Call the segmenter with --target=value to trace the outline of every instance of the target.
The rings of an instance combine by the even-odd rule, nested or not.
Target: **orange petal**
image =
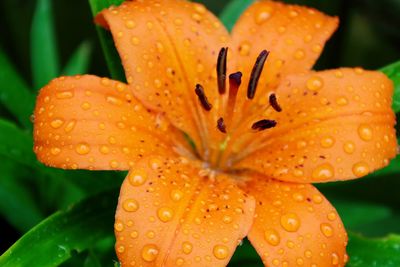
[[[261,177],[255,182],[248,186],[248,192],[256,198],[256,213],[254,223],[248,235],[250,241],[257,251],[266,266],[344,266],[347,259],[345,248],[347,244],[347,234],[341,221],[335,209],[313,185],[299,185],[271,180],[267,181]]]
[[[245,11],[236,24],[232,32],[232,36],[234,44],[234,51],[237,53],[239,68],[244,73],[250,73],[256,58],[261,51],[265,49],[270,52],[259,82],[255,98],[252,102],[263,104],[265,103],[265,94],[277,86],[282,78],[289,74],[302,72],[310,70],[320,55],[325,43],[337,28],[338,22],[338,18],[328,16],[314,9],[295,5],[290,5],[279,2],[271,1],[257,1]],[[239,99],[245,99],[245,90],[241,90],[242,95]]]
[[[306,75],[290,76],[277,90],[278,101],[283,111],[279,113],[272,111],[263,115],[279,122],[277,127],[260,134],[258,142],[254,142],[248,147],[248,151],[259,149],[245,159],[236,166],[242,168],[251,168],[280,180],[299,182],[315,182],[350,179],[361,177],[387,165],[396,154],[395,116],[391,108],[393,88],[392,82],[385,76],[378,72],[366,71],[359,69],[340,69],[329,71],[310,73]]]
[[[65,77],[55,79],[42,89],[38,97],[34,115],[34,131],[35,151],[39,160],[50,166],[72,169],[115,169],[122,170],[129,169],[134,161],[150,153],[165,153],[169,150],[173,150],[172,138],[168,138],[170,126],[161,116],[146,109],[134,98],[125,84],[104,78],[86,75],[85,76]]]
[[[130,171],[122,186],[116,216],[115,230],[117,242],[116,247],[117,255],[123,266],[226,266],[240,240],[246,235],[253,221],[254,207],[254,199],[245,195],[226,175],[218,175],[212,178],[207,175],[207,171],[196,168],[197,163],[188,161],[162,157],[148,157],[135,164],[135,168]]]
[[[208,124],[195,93],[195,89],[197,82],[205,88],[206,94],[211,103],[214,103],[218,93],[215,68],[219,49],[224,46],[229,39],[228,33],[218,20],[200,4],[177,0],[161,1],[128,1],[119,6],[105,10],[97,16],[96,21],[111,30],[125,70],[128,83],[130,84],[135,95],[147,105],[164,112],[174,125],[189,134],[198,147],[205,146],[208,139],[205,130]],[[212,125],[214,129],[218,117],[217,117]]]

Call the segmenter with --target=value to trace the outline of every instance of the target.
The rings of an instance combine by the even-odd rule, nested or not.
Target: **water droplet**
[[[318,180],[326,180],[332,178],[334,175],[334,169],[332,165],[328,163],[326,163],[320,165],[313,170],[312,175],[313,179]]]
[[[143,185],[146,181],[148,177],[146,172],[142,169],[136,169],[132,171],[128,174],[128,178],[129,180],[131,185],[135,186],[139,186]]]
[[[81,143],[77,145],[75,150],[76,150],[77,153],[81,155],[85,155],[89,153],[90,151],[90,146],[86,143]]]
[[[329,212],[327,216],[328,220],[332,221],[336,220],[337,217],[335,212]]]
[[[325,235],[323,236],[329,237],[333,236],[333,229],[331,225],[327,223],[322,223],[320,226],[321,232]]]
[[[358,129],[358,133],[361,139],[365,141],[369,141],[372,140],[373,134],[371,127],[367,125],[363,124],[361,124]]]
[[[170,192],[170,196],[173,201],[179,201],[181,200],[183,196],[183,192],[182,191],[178,189],[175,189]]]
[[[349,141],[348,141],[344,143],[343,147],[344,151],[348,154],[350,154],[354,153],[355,149],[355,144],[353,142]]]
[[[273,246],[277,246],[280,242],[280,238],[279,233],[275,230],[271,229],[264,231],[264,237],[265,239],[269,244]]]
[[[59,128],[63,125],[64,121],[61,119],[53,119],[55,120],[51,121],[50,125],[55,129]]]
[[[177,18],[174,20],[174,24],[177,26],[179,26],[183,25],[183,20],[179,18]]]
[[[64,130],[66,133],[71,132],[74,128],[76,124],[76,120],[72,120],[68,122],[65,127]]]
[[[53,156],[54,154],[54,156],[59,154],[61,151],[61,149],[57,147],[52,147],[50,151]]]
[[[369,165],[365,162],[359,162],[355,164],[354,163],[352,170],[353,174],[357,177],[362,177],[368,174],[370,170],[369,167]]]
[[[323,148],[329,148],[333,146],[335,142],[335,140],[331,137],[326,137],[322,139],[320,143]]]
[[[119,162],[115,160],[111,160],[109,163],[109,164],[112,169],[115,169],[119,167]]]
[[[201,15],[197,13],[193,13],[191,17],[193,17],[191,18],[197,22],[200,22],[202,20],[202,16]]]
[[[300,49],[299,49],[295,52],[294,57],[295,59],[300,60],[304,58],[305,56],[305,54],[304,50]]]
[[[81,104],[81,108],[84,110],[89,110],[91,108],[91,104],[88,102],[84,102]]]
[[[125,251],[125,247],[121,245],[122,246],[118,246],[117,248],[117,252],[119,253],[123,253]]]
[[[251,44],[248,42],[244,42],[240,45],[239,50],[240,55],[244,56],[248,56],[250,53],[251,48]]]
[[[227,258],[228,256],[229,251],[227,247],[224,245],[215,245],[213,249],[213,253],[216,258],[221,260]]]
[[[184,260],[182,258],[178,258],[176,261],[176,265],[178,266],[182,266],[184,264]]]
[[[332,253],[331,256],[332,262],[331,260],[332,264],[333,265],[338,265],[339,263],[339,258],[338,254],[334,253]]]
[[[306,85],[308,89],[312,91],[316,91],[320,90],[323,86],[324,84],[322,78],[321,78],[317,76],[310,77],[307,81]]]
[[[314,195],[312,198],[314,202],[314,203],[319,204],[323,202],[323,197],[320,195]]]
[[[185,241],[187,242],[183,242],[182,245],[182,251],[186,254],[190,254],[192,252],[193,248],[193,247],[192,243]]]
[[[61,91],[56,93],[56,97],[59,99],[68,99],[73,97],[74,95],[73,91],[67,90],[65,91]]]
[[[127,20],[125,23],[125,26],[129,29],[134,29],[132,28],[136,27],[136,23],[135,22],[131,20]]]
[[[304,201],[304,196],[300,193],[294,193],[292,196],[295,201],[300,202]]]
[[[224,215],[222,220],[223,220],[224,223],[228,224],[232,222],[232,217],[228,215]]]
[[[142,258],[147,262],[151,262],[155,261],[159,253],[159,248],[154,244],[148,244],[144,246],[142,250]]]
[[[138,236],[138,232],[136,231],[132,231],[130,234],[131,238],[136,239]]]
[[[164,47],[162,43],[161,42],[157,42],[156,45],[157,49],[159,53],[163,53],[164,51]]]
[[[133,199],[128,199],[123,202],[123,209],[128,212],[134,212],[138,210],[139,208],[139,202],[138,204],[137,200]]]
[[[122,105],[123,101],[120,98],[112,96],[107,96],[106,99],[107,102],[114,105],[118,105],[118,106]]]
[[[157,214],[158,218],[163,222],[167,222],[172,220],[173,218],[174,213],[172,209],[167,207],[162,207],[158,209]]]
[[[348,99],[345,97],[340,97],[336,99],[336,101],[337,105],[342,106],[346,106],[348,103]]]
[[[292,213],[288,213],[286,214],[281,216],[280,222],[282,227],[287,231],[290,232],[295,232],[299,229],[300,225],[300,220],[298,216],[296,214]]]
[[[134,36],[131,38],[131,43],[134,45],[138,45],[140,43],[140,39],[138,37]]]
[[[124,226],[122,222],[116,222],[114,225],[114,229],[118,232],[122,232],[124,230]]]
[[[256,23],[260,25],[262,24],[270,18],[273,11],[272,7],[268,6],[266,6],[259,10],[255,17],[255,19]]]

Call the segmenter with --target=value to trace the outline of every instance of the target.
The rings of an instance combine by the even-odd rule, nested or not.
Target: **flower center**
[[[228,48],[221,48],[218,57],[216,66],[218,93],[218,97],[210,101],[207,96],[205,88],[200,84],[195,85],[195,92],[197,96],[201,114],[203,124],[201,128],[205,131],[202,135],[208,138],[203,138],[201,147],[204,151],[196,151],[200,159],[215,170],[224,171],[233,171],[233,165],[246,154],[250,153],[249,151],[243,152],[238,148],[245,147],[246,142],[243,143],[243,135],[246,135],[250,140],[254,140],[256,134],[276,126],[277,121],[260,117],[270,108],[277,112],[281,112],[282,110],[274,93],[270,93],[269,98],[269,105],[260,106],[252,109],[252,112],[246,112],[246,108],[249,107],[256,94],[260,77],[269,54],[265,49],[259,54],[253,67],[248,82],[246,95],[244,101],[239,101],[238,93],[242,83],[242,72],[236,72],[229,75],[227,80],[227,62]]]

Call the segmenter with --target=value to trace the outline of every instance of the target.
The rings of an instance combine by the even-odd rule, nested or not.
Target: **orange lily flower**
[[[391,108],[393,85],[386,76],[378,72],[346,68],[317,72],[311,70],[325,43],[337,27],[338,19],[323,14],[313,9],[271,1],[257,1],[245,11],[230,35],[218,19],[202,5],[181,0],[150,0],[146,1],[129,1],[101,12],[95,21],[111,31],[126,73],[127,84],[90,75],[57,78],[40,90],[35,111],[34,148],[39,160],[50,166],[69,169],[112,170],[131,170],[121,188],[115,223],[116,252],[123,266],[226,266],[242,238],[247,236],[266,266],[344,266],[347,260],[346,250],[347,234],[335,209],[311,183],[353,179],[361,177],[388,164],[396,154],[395,117]]]

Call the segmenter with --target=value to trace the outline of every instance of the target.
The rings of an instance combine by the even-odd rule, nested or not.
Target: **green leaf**
[[[0,119],[0,155],[7,157],[23,164],[26,164],[34,167],[37,163],[36,159],[32,150],[33,146],[33,142],[30,133],[23,131],[14,124],[5,120]]]
[[[4,52],[0,48],[0,101],[16,118],[21,124],[23,126],[30,129],[32,126],[30,119],[33,109],[35,98],[26,83],[14,68]]]
[[[64,68],[62,72],[63,75],[70,75],[68,76],[74,75],[83,74],[87,73],[92,52],[93,48],[91,43],[88,41],[83,41],[77,48],[72,55]]]
[[[97,30],[103,51],[110,73],[112,78],[121,81],[126,81],[124,71],[122,67],[121,60],[115,47],[113,39],[111,33],[98,26],[97,25]],[[117,6],[121,4],[124,0],[89,0],[93,16],[94,16],[104,9],[110,7],[112,4]]]
[[[332,203],[337,210],[347,230],[357,230],[364,225],[367,225],[388,218],[392,216],[392,211],[388,206],[373,203],[363,202],[358,201],[353,199],[331,199]],[[370,215],[373,214],[373,216]]]
[[[37,3],[33,18],[31,29],[30,45],[31,51],[31,61],[33,84],[36,90],[40,88],[59,75],[59,62],[55,36],[53,16],[51,0],[37,0]]]
[[[0,266],[5,267],[17,267],[21,266],[40,267],[47,267],[58,266],[69,259],[75,254],[91,248],[98,242],[112,234],[114,213],[118,196],[118,190],[112,190],[87,199],[65,211],[58,212],[48,218],[32,229],[20,239],[0,257]]]
[[[229,31],[231,31],[234,25],[240,16],[255,0],[232,0],[225,8],[221,13],[219,16],[222,22]]]
[[[347,251],[350,257],[350,262],[345,266],[350,267],[365,267],[369,266],[384,267],[396,267],[400,266],[400,235],[390,235],[384,238],[375,239],[371,239],[367,238],[354,234],[349,233],[349,243]]]
[[[44,217],[37,204],[29,188],[23,185],[24,183],[24,177],[31,175],[31,171],[25,168],[16,162],[1,156],[0,159],[1,162],[0,167],[0,215],[4,218],[20,232],[23,233],[27,231],[43,219]]]
[[[381,69],[381,71],[387,75],[393,82],[395,87],[393,99],[393,109],[396,113],[400,111],[400,60],[396,62]]]

